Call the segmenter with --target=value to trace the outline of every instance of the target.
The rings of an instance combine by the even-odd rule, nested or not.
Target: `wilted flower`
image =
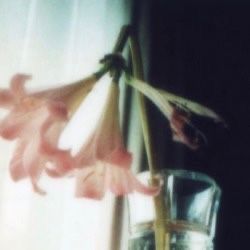
[[[172,132],[173,140],[179,142],[180,142],[188,146],[192,149],[194,150],[198,148],[203,144],[206,143],[206,138],[202,132],[196,127],[194,125],[191,120],[191,113],[183,109],[181,109],[173,105],[173,109],[170,118],[170,127]]]
[[[28,93],[24,87],[26,80],[30,79],[30,75],[16,74],[11,81],[10,90],[0,89],[0,107],[10,110],[9,112],[0,123],[0,135],[4,138],[10,140],[17,139],[17,145],[10,163],[10,172],[13,179],[19,180],[30,176],[34,190],[40,193],[45,193],[38,187],[37,182],[44,169],[49,165],[65,171],[74,168],[73,160],[70,154],[69,150],[62,150],[58,148],[58,141],[60,134],[69,118],[70,115],[80,102],[93,86],[96,81],[94,76],[78,82],[74,84],[49,90],[33,93]]]
[[[107,99],[101,115],[94,131],[85,144],[81,148],[74,158],[76,170],[75,172],[76,178],[76,196],[81,197],[85,197],[97,199],[101,199],[107,190],[108,190],[117,195],[121,195],[136,191],[151,195],[156,194],[160,189],[156,187],[148,187],[139,182],[133,174],[132,174],[130,169],[132,158],[131,154],[124,147],[119,125],[118,92],[118,87],[116,83],[111,83],[109,87],[109,91]],[[51,176],[60,176],[62,172],[58,173],[56,168],[48,170]]]
[[[126,74],[127,82],[129,84],[149,98],[162,112],[168,119],[170,123],[170,127],[172,131],[173,135],[173,140],[178,141],[183,143],[192,149],[196,149],[202,144],[206,143],[206,138],[204,134],[193,124],[192,119],[192,115],[202,116],[206,117],[215,121],[216,122],[224,122],[215,112],[208,108],[197,103],[175,95],[163,90],[157,89],[142,81],[134,78]]]

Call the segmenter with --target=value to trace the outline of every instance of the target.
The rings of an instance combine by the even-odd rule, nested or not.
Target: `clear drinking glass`
[[[170,250],[213,250],[213,239],[215,235],[216,218],[220,199],[221,190],[212,178],[204,174],[183,170],[164,170],[160,172],[160,177],[163,181],[163,189],[164,201],[167,213],[166,227],[168,236],[170,240]],[[130,233],[129,246],[129,250],[155,250],[155,244],[153,223],[155,216],[154,206],[152,197],[135,193],[129,196]],[[149,179],[149,172],[139,174],[139,178],[146,183]]]

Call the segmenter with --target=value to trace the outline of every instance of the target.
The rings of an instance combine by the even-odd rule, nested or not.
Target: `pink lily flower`
[[[102,199],[106,191],[110,191],[116,195],[122,195],[136,191],[151,195],[156,195],[159,191],[159,187],[154,187],[146,186],[138,181],[132,173],[130,169],[132,158],[131,154],[124,147],[119,125],[118,94],[119,96],[117,83],[111,83],[109,90],[109,94],[101,116],[95,130],[86,143],[81,148],[74,158],[76,166],[75,174],[76,176],[76,197],[86,197],[94,199]],[[60,176],[56,169],[50,171],[50,176]]]
[[[36,184],[44,170],[49,166],[55,166],[63,171],[68,171],[74,168],[74,163],[69,150],[62,150],[58,148],[58,143],[59,137],[71,114],[80,102],[93,86],[96,81],[94,76],[78,82],[74,84],[45,91],[33,93],[29,93],[24,89],[25,82],[31,77],[27,75],[17,74],[11,80],[10,90],[0,89],[0,107],[10,110],[8,115],[0,122],[0,136],[9,140],[17,139],[17,145],[10,163],[10,171],[12,178],[16,181],[28,177],[30,178],[34,190],[41,194],[46,193]],[[78,98],[80,94],[82,99]]]
[[[60,134],[71,116],[85,97],[93,87],[97,80],[96,76],[92,76],[82,81],[77,82],[73,84],[48,90],[36,92],[29,92],[24,88],[25,82],[31,77],[29,76],[20,74],[13,77],[11,81],[10,90],[0,89],[0,106],[9,110],[9,114],[0,122],[0,136],[9,140],[17,139],[17,145],[10,163],[10,171],[12,178],[16,181],[25,178],[30,178],[34,190],[41,194],[46,193],[38,186],[38,181],[44,171],[50,176],[54,177],[58,177],[74,173],[76,176],[76,195],[79,197],[87,197],[97,199],[101,199],[108,189],[116,195],[121,195],[129,193],[135,190],[149,195],[153,195],[159,193],[159,188],[146,186],[138,181],[135,176],[131,173],[130,168],[132,159],[131,154],[127,152],[123,144],[119,126],[118,95],[118,86],[114,83],[110,84],[109,95],[105,107],[95,131],[76,156],[72,157],[69,150],[62,150],[58,148],[58,142]]]
[[[135,191],[148,195],[153,196],[158,194],[160,189],[159,187],[147,186],[141,183],[132,173],[130,169],[124,168],[119,165],[111,164],[103,162],[98,161],[94,167],[90,167],[78,170],[77,174],[76,185],[76,197],[85,197],[95,199],[102,199],[108,190],[118,196],[127,194],[131,193]]]

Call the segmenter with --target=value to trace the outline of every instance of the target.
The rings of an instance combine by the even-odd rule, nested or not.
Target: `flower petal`
[[[125,148],[117,148],[109,154],[105,159],[105,162],[109,163],[109,164],[118,166],[126,169],[130,167],[132,162],[132,157],[131,153],[130,153],[123,149]]]
[[[171,106],[173,104],[184,110],[195,113],[196,114],[201,116],[205,116],[215,120],[217,122],[224,122],[222,118],[212,110],[200,104],[184,98],[173,94],[167,91],[163,90],[157,89],[142,81],[134,78],[128,75],[126,75],[126,79],[128,84],[129,84],[141,92],[151,100],[165,115],[165,116],[169,117],[172,110]]]
[[[130,171],[132,156],[124,147],[119,125],[119,115],[118,100],[119,90],[117,84],[113,83],[109,86],[109,94],[101,116],[95,130],[87,142],[75,156],[76,164],[77,168],[79,169],[76,174],[77,181],[76,194],[78,196],[96,199],[101,199],[104,195],[106,190],[109,190],[116,195],[124,195],[132,192],[136,190],[143,193],[152,195],[157,194],[160,188],[149,187],[139,182]]]
[[[76,175],[76,191],[75,193],[77,197],[84,197],[98,200],[102,199],[104,195],[107,190],[111,191],[114,194],[119,196],[128,194],[135,191],[149,195],[156,195],[160,192],[160,187],[147,186],[137,180],[135,176],[131,173],[129,169],[120,168],[114,165],[109,164],[104,162],[99,162],[94,166],[93,166],[77,170]]]
[[[76,197],[84,197],[98,200],[102,199],[106,191],[104,185],[105,173],[105,169],[100,166],[99,167],[93,168],[91,167],[83,169],[77,171],[76,182],[76,189],[75,193]]]
[[[23,156],[23,164],[26,171],[29,176],[33,179],[39,179],[43,169],[42,168],[43,163],[42,156],[40,150],[40,139],[39,135],[32,135],[32,140],[26,140],[25,151],[24,149]]]
[[[91,75],[91,76],[70,84],[41,91],[30,93],[33,96],[37,98],[48,100],[52,100],[58,102],[62,102],[67,106],[69,111],[72,113],[78,108],[81,103],[93,88],[95,85],[98,79],[95,75]]]
[[[62,176],[75,168],[74,160],[71,155],[69,150],[62,150],[58,148],[58,142],[60,135],[68,120],[70,111],[72,114],[95,84],[97,80],[96,76],[92,76],[68,86],[60,87],[49,90],[30,93],[27,92],[24,86],[26,81],[31,77],[23,74],[17,74],[11,80],[10,90],[0,89],[0,107],[11,109],[9,113],[0,123],[0,135],[6,139],[17,139],[17,146],[10,163],[10,171],[11,175],[14,180],[19,180],[26,177],[30,178],[34,190],[41,194],[46,193],[37,185],[40,177],[44,170],[48,173],[55,176]]]
[[[134,191],[135,191],[146,194],[147,195],[156,195],[160,192],[160,187],[148,186],[147,186],[142,183],[134,176],[130,170],[126,169],[122,169],[111,166],[108,167],[109,182],[110,180],[109,186],[111,187],[111,191],[117,195],[122,195],[130,193]]]
[[[0,89],[0,107],[5,108],[9,108],[13,106],[14,104],[14,98],[12,93],[11,92],[11,91],[3,89]]]
[[[17,111],[15,112],[10,112],[0,123],[0,136],[4,138],[10,140],[16,139],[20,134],[20,133],[25,126],[27,121],[27,114],[21,113]]]
[[[18,141],[17,145],[11,160],[10,163],[10,172],[11,176],[14,181],[17,181],[26,177],[27,177],[27,174],[24,168],[23,161],[23,154],[25,150],[25,142],[21,141]]]
[[[31,77],[30,75],[22,74],[17,74],[13,76],[11,80],[11,89],[12,93],[16,95],[17,96],[21,96],[25,95],[26,91],[25,92],[24,86],[27,80],[31,79]]]
[[[109,87],[109,92],[106,103],[103,109],[103,112],[92,135],[91,135],[86,143],[81,147],[80,151],[76,154],[75,158],[78,165],[83,167],[84,163],[90,164],[94,164],[95,161],[114,162],[118,163],[115,165],[122,167],[129,167],[131,160],[131,156],[126,150],[123,144],[122,136],[120,131],[119,122],[119,109],[118,105],[119,91],[118,87],[116,83],[111,83]]]
[[[137,192],[145,194],[145,195],[154,196],[158,195],[161,189],[161,187],[159,186],[147,186],[142,183],[130,173],[129,172],[130,176],[130,177],[133,182],[134,187]]]
[[[175,141],[180,142],[187,145],[192,149],[195,150],[199,148],[201,146],[207,144],[207,140],[204,134],[196,127],[192,124],[189,114],[182,110],[181,110],[174,108],[170,118],[170,125],[172,132],[174,142]]]
[[[163,113],[168,119],[170,123],[170,127],[172,131],[173,135],[173,140],[186,144],[190,148],[194,150],[198,149],[202,145],[207,143],[206,137],[192,122],[191,116],[193,115],[206,117],[213,120],[214,122],[219,123],[225,124],[221,117],[216,114],[215,112],[208,108],[195,102],[186,99],[175,95],[163,90],[157,89],[142,81],[128,75],[126,76],[128,84],[129,84],[149,98]]]
[[[54,177],[60,177],[65,175],[73,169],[75,165],[74,163],[74,159],[71,157],[70,150],[65,150],[59,149],[57,145],[61,131],[60,124],[55,125],[53,124],[49,130],[44,134],[42,135],[41,150],[41,151],[49,162],[47,165],[45,170],[49,176]]]

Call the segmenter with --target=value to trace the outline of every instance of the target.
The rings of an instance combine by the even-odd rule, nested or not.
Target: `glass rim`
[[[217,182],[211,177],[209,175],[202,172],[190,170],[182,169],[162,169],[158,171],[157,171],[155,175],[156,177],[159,176],[174,176],[179,177],[185,179],[201,181],[209,184],[217,191],[220,196],[222,191],[221,189]],[[138,177],[142,176],[141,177],[149,175],[150,172],[148,170],[138,173],[137,175]]]

